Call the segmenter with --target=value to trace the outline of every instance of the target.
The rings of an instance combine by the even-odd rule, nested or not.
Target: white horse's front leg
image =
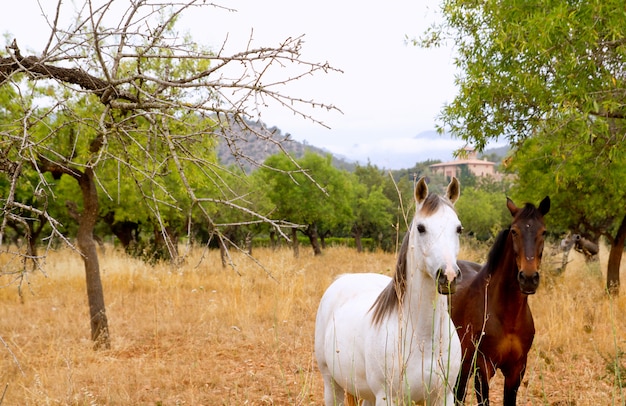
[[[345,399],[345,393],[344,389],[339,386],[330,374],[324,374],[324,394],[325,406],[343,406]]]

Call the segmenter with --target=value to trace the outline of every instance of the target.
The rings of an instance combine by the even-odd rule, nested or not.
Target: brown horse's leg
[[[489,406],[489,380],[485,373],[482,369],[477,369],[475,376],[475,380],[474,387],[477,399],[478,405],[483,406]]]
[[[465,400],[467,383],[472,365],[471,363],[467,363],[463,362],[460,373],[459,373],[455,387],[455,405],[463,405]]]
[[[475,372],[474,387],[477,399],[478,405],[483,406],[489,406],[489,382],[495,373],[495,367],[484,355],[477,358],[477,367]]]
[[[516,365],[512,368],[503,369],[502,371],[505,379],[504,384],[504,393],[503,406],[515,406],[516,404],[517,393],[525,372],[526,362],[526,358],[524,360]]]

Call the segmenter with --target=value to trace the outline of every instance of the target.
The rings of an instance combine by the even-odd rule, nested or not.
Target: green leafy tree
[[[486,240],[496,235],[502,228],[510,223],[510,213],[506,207],[506,198],[504,194],[500,193],[494,193],[472,187],[467,187],[462,190],[461,196],[455,206],[466,233],[480,240]]]
[[[472,173],[467,163],[460,165],[460,170],[458,175],[458,179],[461,184],[465,188],[472,187],[476,187],[478,182],[477,176]]]
[[[267,187],[267,196],[276,208],[276,216],[282,220],[302,226],[292,228],[291,238],[294,250],[294,255],[298,256],[297,231],[299,230],[308,237],[315,255],[319,255],[323,252],[320,243],[320,230],[330,230],[342,224],[351,224],[353,216],[351,202],[353,198],[353,191],[347,174],[333,167],[330,156],[323,157],[315,153],[307,152],[302,158],[296,161],[284,154],[276,154],[267,158],[265,162],[266,166],[259,170],[259,175]]]
[[[352,234],[355,240],[355,244],[358,252],[363,252],[362,239],[363,236],[368,236],[376,241],[377,247],[381,247],[384,239],[388,238],[394,234],[394,202],[386,196],[384,192],[384,185],[391,183],[390,178],[376,167],[368,163],[366,166],[356,166],[354,174],[356,178],[352,183],[355,191],[355,196],[353,202],[353,211],[355,218],[352,228]]]
[[[363,252],[362,239],[363,236],[369,236],[377,242],[377,246],[381,245],[383,236],[393,227],[393,217],[391,211],[391,201],[382,193],[382,186],[375,186],[368,190],[364,185],[356,184],[357,194],[354,203],[353,211],[355,214],[355,219],[352,230],[358,252]]]
[[[210,237],[219,247],[223,266],[234,266],[230,253],[229,247],[242,251],[248,255],[252,255],[253,238],[260,234],[269,234],[275,236],[276,230],[269,219],[273,216],[274,207],[268,198],[266,185],[259,179],[258,172],[253,172],[252,176],[245,176],[237,166],[233,166],[228,169],[224,169],[220,175],[229,186],[234,195],[238,196],[236,202],[241,209],[234,210],[217,203],[213,203],[214,217],[217,227],[222,231],[218,233],[212,232]],[[281,223],[274,220],[276,225]]]
[[[455,42],[457,53],[456,64],[462,73],[457,80],[459,92],[456,98],[444,108],[441,117],[444,127],[482,150],[490,139],[506,138],[515,147],[522,147],[527,140],[534,138],[543,146],[527,148],[523,158],[545,169],[538,179],[520,179],[520,184],[546,184],[541,194],[549,191],[551,195],[565,193],[577,200],[576,219],[569,219],[568,225],[585,223],[597,213],[605,213],[612,224],[590,225],[590,232],[607,236],[612,243],[607,274],[607,289],[615,294],[619,288],[619,269],[626,231],[626,209],[623,203],[625,195],[612,186],[615,176],[604,168],[623,164],[626,108],[626,34],[623,29],[622,2],[611,0],[607,2],[541,2],[445,0],[442,6],[443,23],[428,32],[422,44],[429,46],[448,40]],[[572,211],[571,205],[560,206],[557,202],[549,217],[560,211]],[[558,151],[558,159],[547,152],[548,145]],[[530,172],[520,167],[520,177]],[[599,191],[597,185],[611,185]],[[576,180],[574,173],[585,173]],[[530,155],[533,151],[544,155]]]

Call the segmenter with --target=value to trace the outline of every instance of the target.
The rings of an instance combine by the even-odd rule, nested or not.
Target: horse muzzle
[[[540,282],[540,274],[536,271],[531,273],[527,273],[523,271],[519,271],[517,279],[522,293],[529,295],[535,294]]]
[[[452,294],[456,292],[457,281],[460,281],[462,276],[460,271],[457,267],[454,271],[455,275],[450,281],[446,274],[445,270],[441,269],[437,272],[437,289],[439,294],[448,295]]]

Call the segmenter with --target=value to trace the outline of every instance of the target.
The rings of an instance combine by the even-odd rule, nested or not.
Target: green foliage
[[[325,229],[332,229],[342,224],[350,224],[353,217],[351,201],[353,197],[353,189],[346,174],[333,167],[331,163],[330,156],[324,157],[311,153],[306,153],[303,158],[295,162],[289,156],[282,154],[273,155],[266,159],[265,166],[259,170],[259,175],[267,187],[267,195],[269,199],[276,208],[278,218],[298,224],[307,225],[317,224]]]
[[[510,224],[511,215],[506,206],[506,198],[503,194],[497,193],[492,193],[471,187],[462,188],[461,195],[455,206],[460,219],[464,228],[464,233],[483,241],[493,237],[504,227]]]
[[[610,120],[624,116],[626,78],[622,74],[626,57],[625,34],[623,28],[623,15],[614,11],[623,9],[623,3],[615,0],[604,2],[542,2],[446,0],[443,5],[445,24],[431,30],[424,44],[431,45],[449,37],[457,46],[458,56],[456,63],[464,73],[458,80],[459,94],[450,105],[446,106],[441,117],[452,133],[474,143],[481,151],[489,140],[506,137],[514,146],[539,133],[549,135],[564,131],[573,143],[585,142],[597,137],[603,139],[606,148],[596,151],[606,156],[619,144],[611,140]]]
[[[459,182],[466,188],[471,187],[475,187],[477,184],[477,177],[472,173],[467,164],[461,164],[460,167],[460,172],[458,176]]]
[[[360,228],[370,235],[379,232],[387,231],[391,230],[393,218],[392,217],[391,207],[392,203],[382,192],[382,185],[374,186],[369,190],[363,185],[357,183],[356,187],[358,187],[357,195],[354,201],[353,210],[355,214],[355,224]]]
[[[351,182],[355,191],[355,197],[353,201],[353,212],[355,216],[353,227],[353,232],[377,238],[382,235],[382,239],[389,238],[394,235],[394,201],[387,196],[384,191],[385,185],[390,183],[390,179],[374,166],[368,164],[366,167],[357,166],[354,175],[355,179]]]
[[[626,197],[626,192],[621,181],[626,178],[626,160],[622,157],[600,163],[594,144],[580,144],[574,149],[567,144],[567,140],[554,136],[527,141],[511,164],[510,170],[519,174],[519,181],[513,189],[514,196],[536,204],[546,195],[550,196],[552,204],[558,210],[552,210],[546,220],[549,228],[562,231],[573,230],[597,237],[603,234],[610,238],[615,232],[624,214],[623,202]]]

